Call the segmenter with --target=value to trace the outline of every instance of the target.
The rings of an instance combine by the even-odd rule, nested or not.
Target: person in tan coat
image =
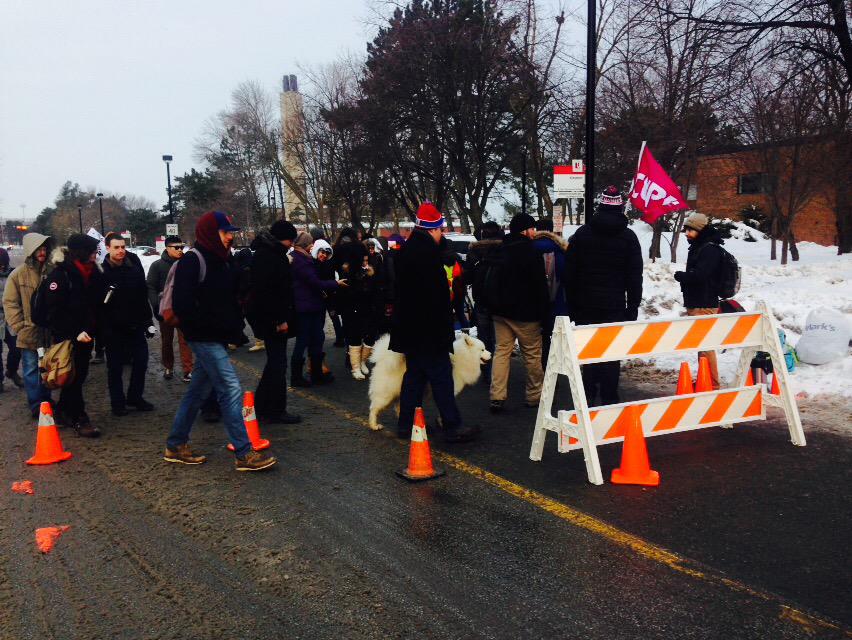
[[[37,417],[41,401],[51,401],[50,391],[42,385],[38,367],[38,350],[50,345],[49,331],[33,323],[30,306],[32,295],[52,268],[49,258],[53,243],[52,237],[36,233],[27,233],[23,238],[25,261],[14,270],[8,278],[3,295],[3,308],[7,324],[16,336],[16,347],[21,350],[23,379],[28,405],[33,417]]]

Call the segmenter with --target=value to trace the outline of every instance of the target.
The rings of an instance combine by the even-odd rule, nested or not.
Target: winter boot
[[[291,358],[291,387],[311,387],[311,381],[304,378],[303,375],[303,368],[305,361],[302,357],[302,359]]]
[[[368,361],[374,347],[363,344],[361,347],[361,364],[360,368],[364,376],[369,376],[370,370],[368,367]]]
[[[361,345],[356,346],[350,346],[348,350],[351,368],[352,377],[357,380],[364,380],[365,377],[361,369]]]
[[[333,373],[332,375],[330,371],[327,374],[323,362],[324,353],[319,355],[310,357],[311,381],[313,385],[319,385],[331,383],[334,379]]]

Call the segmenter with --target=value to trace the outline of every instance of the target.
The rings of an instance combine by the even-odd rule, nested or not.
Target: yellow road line
[[[786,603],[780,596],[754,588],[714,570],[703,568],[696,562],[625,531],[536,491],[522,486],[451,454],[436,450],[435,457],[441,462],[545,511],[560,519],[604,538],[614,544],[628,549],[645,558],[666,566],[677,572],[716,586],[724,586],[731,590],[777,605],[779,609],[778,618],[793,623],[812,633],[820,629],[836,631],[852,638],[852,630],[842,627],[831,621],[802,611]],[[307,400],[347,420],[369,429],[368,420],[343,408],[335,403],[300,389],[289,388],[288,392]],[[257,375],[261,373],[258,369],[242,362],[232,360],[239,368]],[[399,440],[390,432],[379,432],[404,445],[408,443]]]

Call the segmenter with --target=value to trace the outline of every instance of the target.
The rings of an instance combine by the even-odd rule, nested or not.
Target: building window
[[[764,194],[769,192],[769,186],[770,182],[768,176],[764,173],[741,174],[738,179],[738,193],[744,195],[749,195]]]
[[[689,184],[687,190],[687,200],[696,201],[698,197],[698,185],[694,184]]]

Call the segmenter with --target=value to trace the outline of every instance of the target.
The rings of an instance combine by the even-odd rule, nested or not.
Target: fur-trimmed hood
[[[49,261],[54,265],[57,265],[63,262],[65,262],[68,257],[68,250],[67,246],[61,246],[54,248],[49,257]],[[101,263],[96,261],[95,264],[99,271],[104,272]]]
[[[568,250],[568,243],[566,239],[550,231],[540,230],[535,232],[534,241],[543,240],[550,240],[563,251]]]

